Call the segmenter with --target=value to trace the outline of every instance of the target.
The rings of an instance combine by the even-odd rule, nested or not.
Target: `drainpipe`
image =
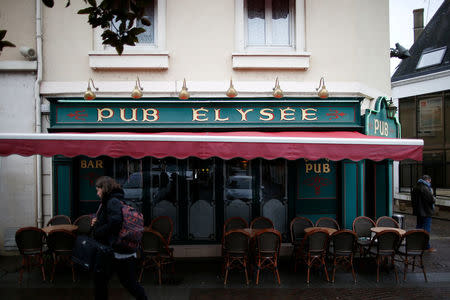
[[[36,41],[37,63],[37,74],[34,88],[35,108],[35,133],[41,133],[41,109],[40,86],[42,79],[42,21],[41,23],[42,11],[41,0],[36,0]],[[37,223],[38,227],[42,227],[44,222],[43,202],[42,191],[42,159],[41,155],[35,155],[36,163],[36,188],[37,216]]]

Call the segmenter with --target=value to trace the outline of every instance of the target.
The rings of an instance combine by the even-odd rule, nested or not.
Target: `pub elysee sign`
[[[225,127],[229,128],[292,127],[298,126],[305,127],[361,127],[360,110],[360,98],[348,98],[327,101],[317,99],[263,100],[231,101],[227,99],[216,99],[212,100],[198,99],[187,101],[180,101],[175,99],[134,101],[107,99],[88,101],[76,99],[63,99],[51,100],[51,128],[122,128],[126,127],[139,128],[216,128]]]

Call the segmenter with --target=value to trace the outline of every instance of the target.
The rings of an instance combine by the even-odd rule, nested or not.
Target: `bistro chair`
[[[293,247],[293,249],[292,256],[294,260],[294,262],[298,260],[297,255],[299,253],[298,248],[300,246],[305,235],[305,228],[314,227],[314,223],[308,218],[304,217],[296,217],[291,221],[290,226],[291,243]]]
[[[280,284],[280,278],[278,268],[278,261],[282,238],[280,232],[274,229],[268,228],[257,232],[255,237],[257,246],[256,259],[257,270],[256,279],[256,284],[259,285],[259,277],[261,269],[268,269],[272,270],[277,280],[278,284]]]
[[[92,218],[91,215],[84,215],[80,216],[75,220],[73,224],[77,226],[78,226],[76,233],[78,235],[90,235],[92,227],[91,226],[91,222]]]
[[[247,232],[240,229],[232,230],[226,232],[224,238],[225,271],[224,284],[226,285],[228,277],[229,271],[234,268],[243,268],[245,273],[246,283],[248,286],[249,282],[248,275],[248,271],[247,267],[249,263],[249,248],[250,236]]]
[[[394,259],[399,245],[400,239],[400,235],[397,231],[393,230],[384,230],[374,235],[372,239],[369,248],[369,254],[374,257],[375,257],[377,266],[377,282],[379,282],[379,273],[380,265],[385,261],[387,262],[388,259],[391,258],[391,266],[394,270],[397,283],[398,281],[398,275]]]
[[[223,234],[231,230],[248,228],[249,227],[247,221],[244,219],[240,217],[229,217],[224,223]]]
[[[252,220],[252,221],[250,224],[250,228],[255,229],[274,229],[274,225],[272,221],[269,218],[261,216]]]
[[[72,260],[72,252],[75,242],[75,234],[69,231],[62,229],[57,229],[50,232],[47,237],[47,245],[51,254],[52,254],[53,262],[51,277],[51,282],[53,282],[55,273],[56,265],[62,262],[70,265],[72,270],[72,279],[75,283],[75,275],[74,264]]]
[[[402,240],[405,240],[405,244],[400,247],[397,251],[397,253],[401,258],[404,265],[404,280],[406,280],[406,276],[408,265],[412,265],[412,270],[414,273],[414,267],[416,266],[421,268],[424,275],[425,280],[427,283],[427,278],[423,261],[423,256],[424,252],[427,248],[427,245],[429,241],[429,234],[425,230],[419,229],[414,230],[410,230],[405,233]],[[417,257],[419,260],[416,264],[416,259]]]
[[[396,228],[400,228],[399,224],[396,220],[391,217],[387,216],[381,216],[383,217],[379,217],[376,222],[376,227],[387,227]]]
[[[56,225],[71,224],[71,221],[69,217],[65,215],[57,215],[53,217],[47,222],[47,226]]]
[[[338,230],[340,230],[340,227],[338,223],[335,219],[328,217],[322,217],[318,219],[315,224],[315,227],[323,227],[332,228]]]
[[[168,216],[160,216],[154,219],[153,219],[150,225],[150,228],[157,231],[158,232],[163,236],[166,241],[168,246],[170,244],[173,232],[173,223],[172,219]]]
[[[312,266],[316,265],[323,266],[327,281],[329,281],[329,278],[326,266],[325,260],[327,252],[329,235],[328,231],[318,228],[306,233],[306,234],[300,247],[299,248],[299,253],[298,257],[306,264],[307,268],[307,281],[308,285],[310,281],[310,270]]]
[[[22,284],[23,273],[26,267],[29,273],[31,267],[38,265],[41,269],[42,275],[44,281],[46,280],[45,275],[43,255],[43,246],[46,236],[44,231],[36,227],[24,227],[16,231],[15,238],[16,243],[20,253],[22,256],[22,265],[20,269],[19,283]]]
[[[331,240],[334,246],[332,255],[333,257],[333,267],[332,282],[334,283],[336,269],[339,264],[345,267],[346,266],[351,268],[354,283],[356,283],[356,277],[353,264],[354,252],[357,240],[357,236],[354,232],[349,230],[344,229],[334,232],[331,236]]]
[[[172,273],[174,273],[174,263],[173,250],[169,248],[166,239],[158,231],[151,229],[147,229],[143,232],[142,243],[142,256],[141,269],[139,277],[139,281],[141,283],[144,269],[149,268],[156,268],[158,275],[158,282],[160,286],[162,283],[162,273],[166,265],[172,264]]]
[[[368,246],[371,242],[371,238],[372,234],[371,228],[375,227],[376,225],[374,221],[370,218],[366,216],[359,216],[354,219],[352,227],[354,232],[356,233],[357,239],[357,244],[359,249],[360,255],[360,257],[364,256],[365,252],[364,253],[364,248]]]

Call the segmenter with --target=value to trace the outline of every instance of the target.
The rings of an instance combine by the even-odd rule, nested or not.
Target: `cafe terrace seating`
[[[77,226],[78,226],[76,233],[78,235],[90,235],[91,231],[91,222],[92,218],[91,215],[83,215],[81,216],[80,216],[75,220],[73,224]]]
[[[356,283],[356,277],[354,268],[353,264],[354,252],[356,244],[357,236],[354,232],[349,230],[344,229],[334,232],[331,236],[331,240],[334,246],[332,255],[333,259],[333,266],[332,281],[334,284],[335,275],[337,266],[340,265],[351,268],[354,283]]]
[[[72,270],[72,279],[75,283],[75,275],[74,264],[71,258],[72,256],[72,250],[74,246],[75,242],[75,234],[69,231],[62,229],[56,229],[48,233],[47,238],[47,245],[51,254],[52,254],[53,262],[51,276],[51,282],[55,281],[54,280],[55,270],[57,265],[62,262],[70,265]]]
[[[71,224],[71,221],[69,217],[65,215],[57,215],[53,217],[47,222],[47,226],[54,225]]]
[[[387,216],[381,216],[383,217],[379,217],[376,222],[376,227],[385,227],[400,228],[399,224],[396,220],[391,217]]]
[[[396,280],[398,283],[398,275],[397,270],[395,266],[395,255],[397,251],[399,245],[400,239],[400,234],[395,230],[384,230],[375,234],[369,246],[369,254],[376,259],[377,269],[377,282],[379,282],[379,273],[380,265],[385,261],[387,262],[390,257],[391,260],[391,266],[394,270],[396,276]]]
[[[322,217],[318,219],[315,224],[316,227],[323,227],[332,228],[338,230],[340,229],[340,227],[338,223],[335,219],[328,217]]]
[[[295,217],[290,223],[290,229],[291,243],[293,247],[292,257],[294,260],[294,262],[298,260],[297,254],[299,253],[298,249],[305,235],[305,228],[314,227],[314,223],[308,218],[299,216],[301,217]]]
[[[258,285],[259,281],[260,271],[264,269],[268,269],[272,270],[277,280],[278,284],[280,284],[280,278],[278,268],[278,262],[281,245],[282,238],[280,232],[274,229],[268,228],[269,229],[264,229],[257,232],[255,237],[257,250],[256,251],[256,265],[257,269],[256,278],[256,284]]]
[[[250,224],[250,228],[255,229],[274,229],[274,225],[272,221],[269,218],[261,216],[252,220],[252,221]]]
[[[425,281],[427,282],[427,278],[423,261],[423,255],[425,250],[426,250],[429,239],[429,234],[424,230],[420,229],[416,229],[407,231],[403,237],[404,242],[405,241],[404,245],[400,246],[397,252],[398,256],[401,258],[404,265],[404,280],[406,280],[406,275],[408,268],[408,266],[412,266],[412,270],[414,273],[414,267],[420,267],[423,273]],[[419,260],[416,262],[416,258]]]
[[[249,249],[250,235],[245,231],[241,229],[236,229],[225,232],[223,244],[224,250],[225,264],[224,268],[225,268],[224,284],[228,283],[227,282],[228,276],[230,270],[236,268],[243,268],[245,273],[246,284],[249,284],[248,274],[249,256]]]
[[[376,226],[375,222],[370,218],[366,216],[359,216],[354,219],[352,226],[354,232],[356,233],[357,237],[357,243],[361,257],[365,256],[364,247],[366,247],[370,244],[371,240],[372,233],[371,228]]]
[[[238,229],[242,229],[247,228],[249,227],[247,221],[244,219],[240,217],[229,217],[224,223],[223,233],[225,234],[227,232],[231,230]]]
[[[15,240],[20,253],[22,256],[22,265],[20,270],[19,282],[21,285],[23,277],[23,273],[26,268],[30,272],[31,266],[40,266],[42,274],[43,279],[45,282],[45,275],[43,255],[43,246],[45,238],[45,232],[37,227],[26,227],[18,229],[15,235]]]
[[[318,228],[306,233],[306,234],[299,248],[299,254],[296,256],[307,265],[307,279],[306,281],[309,285],[310,279],[310,270],[312,266],[317,265],[322,266],[326,276],[327,281],[329,281],[329,277],[328,274],[325,260],[328,246],[329,232],[323,229]],[[298,260],[294,263],[297,264]]]
[[[168,245],[171,243],[171,240],[173,232],[173,223],[172,219],[168,216],[160,216],[154,219],[153,219],[150,225],[150,228],[157,231],[158,232],[163,236],[165,240]]]
[[[172,264],[172,273],[174,273],[174,262],[173,251],[168,247],[168,243],[161,233],[155,230],[151,229],[147,229],[143,231],[142,244],[142,256],[141,269],[139,277],[139,282],[143,281],[142,280],[144,269],[151,268],[156,268],[158,275],[158,280],[160,286],[162,283],[162,273],[167,265]]]

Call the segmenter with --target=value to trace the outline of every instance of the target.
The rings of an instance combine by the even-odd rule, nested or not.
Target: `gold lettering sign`
[[[103,168],[103,161],[101,160],[80,160],[80,166],[82,169],[91,168],[93,169],[94,168],[100,169]]]
[[[313,172],[316,174],[322,174],[322,173],[326,174],[331,172],[330,164],[328,159],[325,160],[327,161],[323,163],[321,162],[305,160],[305,173],[308,174],[309,172]]]

